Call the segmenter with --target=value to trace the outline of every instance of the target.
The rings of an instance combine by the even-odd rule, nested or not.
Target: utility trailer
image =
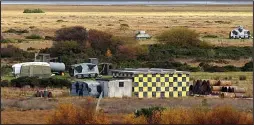
[[[71,66],[70,70],[69,68],[69,73],[71,77],[82,78],[90,78],[94,77],[94,78],[98,77],[99,73],[98,66],[96,64],[90,63],[81,63],[72,65]]]

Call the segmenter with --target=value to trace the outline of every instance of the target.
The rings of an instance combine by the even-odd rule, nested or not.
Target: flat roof
[[[97,78],[94,80],[103,81],[108,81],[121,80],[133,80],[130,78]]]
[[[177,71],[174,69],[170,69],[154,68],[149,68],[151,69],[147,68],[139,68],[135,69],[131,68],[124,68],[126,69],[118,70],[111,70],[111,72],[127,73],[136,74],[141,74],[139,73],[144,74],[149,74],[147,73],[156,74],[174,74],[174,73],[178,74],[182,73],[189,74],[191,73],[187,71]]]

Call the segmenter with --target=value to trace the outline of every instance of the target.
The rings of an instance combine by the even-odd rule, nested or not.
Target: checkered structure
[[[133,92],[134,96],[141,98],[150,98],[154,97],[158,98],[169,97],[183,97],[188,95],[189,89],[189,74],[183,73],[163,74],[157,74],[159,73],[154,74],[150,73],[145,74],[139,73],[141,74],[134,74],[133,83]]]

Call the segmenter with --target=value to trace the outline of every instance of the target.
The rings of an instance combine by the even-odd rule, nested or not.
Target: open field
[[[55,31],[60,28],[65,27],[79,25],[83,26],[89,29],[96,29],[106,31],[118,36],[134,37],[136,30],[144,30],[153,36],[155,36],[163,31],[175,26],[185,26],[195,30],[203,35],[209,34],[224,38],[228,38],[228,33],[234,28],[239,25],[242,25],[246,28],[252,31],[252,6],[219,6],[169,6],[165,7],[151,6],[69,6],[29,5],[2,5],[2,32],[11,28],[26,29],[30,30],[32,33],[36,33],[45,36],[53,36]],[[26,8],[40,8],[45,11],[45,13],[33,14],[24,14],[23,11]],[[127,24],[131,27],[124,32],[119,29],[121,24]],[[23,39],[25,35],[16,35],[15,37]],[[9,37],[14,37],[13,35],[4,34],[2,35]],[[31,30],[29,26],[35,26]]]
[[[53,44],[53,40],[45,40],[27,39],[24,37],[34,34],[38,34],[43,37],[48,36],[54,36],[56,30],[65,27],[80,25],[90,29],[95,29],[105,31],[111,33],[116,36],[121,36],[126,37],[131,44],[137,43],[142,44],[152,44],[156,43],[156,35],[175,26],[184,26],[194,30],[201,34],[200,39],[204,40],[216,46],[253,46],[252,39],[240,40],[234,40],[228,39],[228,33],[237,26],[241,25],[252,32],[252,5],[240,5],[236,6],[232,5],[225,5],[221,6],[217,5],[201,6],[132,6],[69,6],[39,5],[2,5],[2,14],[1,29],[3,32],[12,28],[17,29],[29,30],[29,33],[18,34],[12,33],[2,33],[5,39],[6,38],[23,40],[19,43],[8,43],[16,46],[24,50],[30,47],[35,48],[37,52],[42,48],[50,48]],[[137,30],[144,30],[153,36],[151,40],[146,40],[135,42],[134,37]],[[227,60],[230,62],[227,65],[243,66],[250,59],[240,59],[236,64],[236,60]],[[25,8],[33,9],[36,8],[40,8],[46,12],[44,13],[22,13]],[[129,24],[129,29],[125,31],[120,30],[120,24]],[[192,60],[187,63],[191,65],[196,65],[201,62],[194,62]],[[202,38],[207,35],[214,35],[218,38]],[[7,44],[3,42],[2,47],[6,46]],[[223,64],[215,64],[218,65],[225,65]]]

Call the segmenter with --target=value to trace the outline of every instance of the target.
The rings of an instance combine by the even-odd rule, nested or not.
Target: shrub
[[[70,27],[62,28],[56,31],[55,40],[58,41],[77,41],[78,43],[82,43],[86,41],[87,39],[87,32],[86,28],[85,28],[81,26],[72,26],[74,27]]]
[[[34,26],[29,26],[30,29],[34,29],[36,27]]]
[[[199,34],[194,31],[187,28],[182,27],[178,27],[164,32],[158,36],[157,37],[158,41],[162,43],[167,44],[171,46],[188,47],[206,47],[211,46],[207,43],[199,40]]]
[[[8,80],[1,80],[1,87],[9,87],[10,85],[8,84],[10,84]]]
[[[108,24],[105,26],[115,26],[112,24]]]
[[[66,22],[68,21],[60,20],[55,21],[58,22]]]
[[[253,71],[253,62],[251,61],[247,63],[242,67],[241,68],[242,71]]]
[[[25,13],[46,13],[42,10],[40,9],[34,9],[32,10],[30,9],[26,9],[22,12]]]
[[[54,40],[54,37],[50,36],[45,36],[45,40]]]
[[[162,111],[166,109],[167,108],[161,107],[151,107],[147,108],[142,108],[139,110],[135,111],[135,116],[138,117],[142,115],[143,115],[148,118],[149,117],[151,117],[154,111]]]
[[[1,42],[4,43],[15,43],[17,41],[15,39],[9,38],[5,38],[7,39],[2,39]]]
[[[119,46],[118,46],[116,54],[116,57],[118,61],[129,60],[134,60],[138,57],[136,55],[136,51],[135,47],[123,45]]]
[[[14,87],[19,87],[19,88],[23,87],[27,85],[31,86],[32,88],[36,86],[39,86],[39,81],[37,77],[20,77],[16,79],[12,79],[11,82],[11,86]]]
[[[37,50],[35,48],[31,47],[30,47],[26,49],[28,50],[27,51]]]
[[[113,55],[114,54],[115,54],[117,50],[117,47],[121,45],[123,45],[123,41],[119,38],[115,37],[112,36],[114,35],[105,32],[92,29],[90,30],[89,31],[89,36],[88,40],[91,46],[91,47],[99,52],[99,55],[105,55],[105,54],[108,48],[109,49],[110,49]]]
[[[91,104],[92,103],[88,100],[87,99],[87,104],[81,107],[77,106],[75,106],[72,104],[60,104],[57,108],[54,114],[49,117],[48,119],[48,123],[51,124],[110,124],[110,122],[108,119],[108,115],[107,117],[101,109],[99,112],[95,112],[95,106]]]
[[[230,24],[232,22],[228,21],[222,21],[218,20],[220,21],[214,21],[215,23],[224,24]]]
[[[6,31],[3,32],[6,33],[13,33],[20,34],[25,33],[29,33],[29,31],[27,30],[17,30],[12,28]]]
[[[218,36],[216,35],[207,35],[203,36],[203,38],[218,38]]]
[[[50,49],[54,52],[53,53],[61,55],[67,54],[65,55],[70,55],[75,53],[76,54],[82,52],[82,49],[76,41],[58,41],[60,42],[55,42],[53,45],[52,49]]]
[[[125,30],[129,29],[129,25],[127,24],[120,24],[120,30],[127,31]]]
[[[143,115],[139,117],[134,117],[133,115],[129,115],[125,118],[124,123],[127,124],[253,124],[253,119],[251,113],[249,113],[241,112],[231,107],[231,106],[226,105],[224,106],[220,106],[210,109],[206,107],[190,108],[183,108],[179,107],[175,108],[171,108],[164,110],[160,113],[161,112],[155,112],[153,113],[151,121],[148,121],[148,118]]]
[[[248,78],[246,76],[242,75],[240,77],[239,75],[239,80],[246,80]]]
[[[3,48],[1,48],[1,57],[4,58],[8,58],[15,59],[17,61],[30,61],[28,60],[33,59],[34,54],[32,53],[27,52],[12,45],[7,45],[7,47]]]
[[[251,53],[251,47],[214,47],[209,49],[205,48],[191,47],[192,48],[176,47],[169,45],[154,44],[149,46],[149,54],[150,60],[166,60],[169,58],[167,57],[178,58],[189,58],[191,57],[199,59],[232,59],[236,60],[242,58],[247,58],[251,57],[249,53]]]
[[[24,37],[27,39],[43,39],[43,37],[39,35],[35,34],[33,34],[29,36]]]
[[[12,69],[12,67],[8,65],[4,66],[2,66],[1,69],[1,76],[4,76],[11,75]]]
[[[25,86],[28,85],[32,87],[32,88],[37,87],[58,87],[62,88],[63,87],[67,87],[69,88],[71,84],[71,82],[69,80],[65,79],[53,78],[55,77],[48,78],[44,78],[40,79],[37,77],[19,77],[19,78],[11,80],[11,86],[14,87],[20,87],[20,88]]]

